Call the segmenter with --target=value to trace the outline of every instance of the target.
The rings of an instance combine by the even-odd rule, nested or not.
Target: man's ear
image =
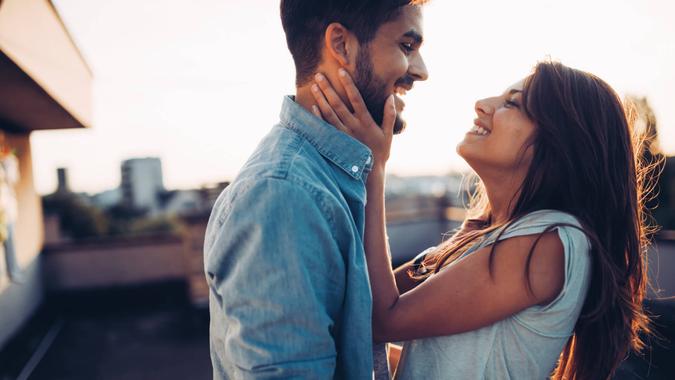
[[[330,23],[326,29],[325,34],[325,47],[328,56],[336,60],[341,67],[350,67],[355,63],[358,46],[358,42],[354,35],[345,27],[339,23]]]

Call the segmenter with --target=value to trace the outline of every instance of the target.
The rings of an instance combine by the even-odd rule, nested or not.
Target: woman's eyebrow
[[[511,89],[510,91],[509,89],[508,95],[513,95],[518,93],[522,93],[524,91],[517,89]]]

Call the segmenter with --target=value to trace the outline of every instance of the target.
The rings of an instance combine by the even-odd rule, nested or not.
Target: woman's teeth
[[[482,127],[475,125],[471,128],[470,132],[480,135],[486,136],[486,135],[490,134],[490,131]]]

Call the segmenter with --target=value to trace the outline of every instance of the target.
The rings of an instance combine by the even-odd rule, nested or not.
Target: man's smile
[[[393,96],[394,94],[397,112],[401,112],[405,107],[405,103],[401,97],[405,96],[408,91],[412,90],[415,81],[408,77],[405,77],[396,82],[394,86]]]

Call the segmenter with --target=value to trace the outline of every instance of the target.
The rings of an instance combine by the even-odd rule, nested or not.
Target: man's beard
[[[356,60],[356,64],[354,80],[356,86],[360,92],[365,104],[373,119],[377,124],[381,126],[383,121],[385,104],[390,94],[387,84],[379,78],[374,75],[372,61],[367,47],[362,46],[359,50]],[[406,123],[397,113],[394,125],[394,134],[399,134],[405,129]],[[410,78],[405,78],[405,80],[412,82]]]

